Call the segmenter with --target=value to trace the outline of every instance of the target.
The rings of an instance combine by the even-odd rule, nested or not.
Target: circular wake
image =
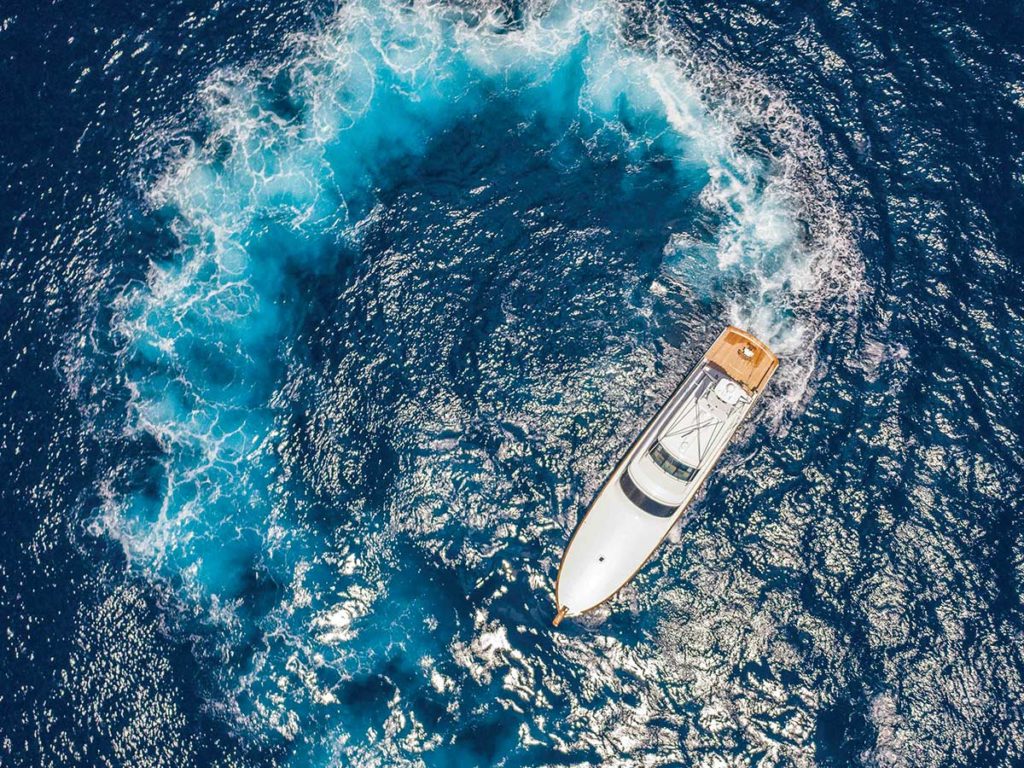
[[[119,540],[134,567],[164,584],[196,615],[207,641],[222,660],[213,704],[268,746],[304,763],[413,764],[425,758],[486,763],[490,744],[522,744],[529,763],[656,753],[664,763],[698,754],[714,723],[682,744],[670,733],[684,718],[672,656],[623,633],[593,642],[546,633],[548,581],[566,530],[616,451],[726,320],[746,326],[781,352],[789,402],[802,398],[812,373],[822,307],[856,298],[858,270],[842,218],[821,188],[821,161],[795,115],[748,82],[730,83],[689,55],[658,20],[638,20],[611,2],[560,3],[522,16],[438,5],[355,1],[318,33],[290,42],[288,59],[267,69],[222,73],[204,86],[205,135],[170,165],[149,196],[180,244],[175,254],[155,260],[146,283],[126,288],[114,308],[120,372],[129,389],[132,432],[151,449],[110,495],[97,527]],[[441,740],[435,725],[449,718],[466,722],[458,738]],[[621,600],[651,607],[650,594]],[[621,694],[601,705],[605,688]],[[682,589],[662,573],[663,588]]]

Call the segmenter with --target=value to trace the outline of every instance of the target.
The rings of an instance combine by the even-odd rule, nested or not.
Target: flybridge
[[[694,497],[778,366],[778,360],[768,347],[748,333],[730,326],[723,332],[619,462],[588,509],[564,552],[556,583],[557,625],[567,615],[579,615],[613,597],[646,563]]]
[[[712,462],[723,442],[723,433],[730,429],[736,415],[750,400],[739,385],[727,377],[710,363],[697,368],[674,398],[675,405],[663,408],[665,425],[657,434],[650,449],[640,453],[627,467],[620,482],[627,497],[643,510],[660,517],[672,517],[691,491],[690,483],[696,480],[703,468]]]
[[[718,442],[721,433],[735,409],[749,399],[738,384],[731,379],[715,375],[710,367],[706,367],[699,375],[694,396],[685,400],[679,413],[659,437],[659,442],[672,456],[690,467],[699,468],[706,459],[710,451]]]

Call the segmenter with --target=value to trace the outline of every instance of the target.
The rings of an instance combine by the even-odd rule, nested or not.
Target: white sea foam
[[[368,551],[346,559],[331,536],[295,522],[279,456],[284,449],[272,400],[282,375],[280,349],[298,320],[295,278],[332,271],[339,243],[356,242],[379,211],[375,192],[392,182],[393,167],[424,152],[433,138],[479,111],[493,97],[508,101],[510,122],[544,122],[555,132],[576,132],[595,153],[609,140],[632,158],[655,145],[671,157],[681,178],[703,179],[700,201],[717,224],[710,235],[679,231],[665,244],[665,271],[783,352],[792,401],[801,399],[814,372],[814,346],[822,305],[855,297],[860,281],[844,218],[823,190],[823,160],[814,152],[814,136],[784,102],[751,81],[730,80],[720,68],[704,67],[671,33],[663,19],[651,18],[647,41],[626,42],[623,8],[607,0],[565,2],[528,12],[519,27],[504,24],[500,15],[429,3],[366,2],[350,2],[321,30],[289,40],[284,61],[269,68],[221,72],[202,88],[208,134],[201,144],[187,146],[148,193],[154,207],[171,210],[181,247],[174,261],[155,263],[144,285],[130,285],[114,308],[135,432],[153,437],[165,456],[154,488],[108,499],[102,525],[121,542],[133,563],[159,579],[172,580],[224,630],[225,656],[245,645],[246,630],[261,635],[250,656],[225,671],[236,701],[226,706],[239,721],[295,739],[336,703],[335,681],[358,674],[360,661],[348,648],[384,593],[382,567],[372,565],[386,539],[362,543]],[[464,662],[484,684],[506,656],[516,657],[506,630],[492,627],[464,645]],[[253,572],[286,589],[257,617],[241,617],[239,600]],[[741,151],[739,139],[748,123],[766,127],[779,143],[770,160]],[[365,753],[341,741],[327,751],[352,759]],[[468,569],[487,560],[487,552],[459,553]],[[591,734],[595,750],[609,757],[608,744]],[[396,719],[393,728],[413,727],[412,715]],[[422,534],[448,518],[420,521]],[[727,295],[710,276],[729,276]],[[529,688],[517,677],[508,684],[520,691]]]

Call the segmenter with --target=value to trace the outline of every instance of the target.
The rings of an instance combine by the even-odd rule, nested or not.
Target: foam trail
[[[360,667],[348,644],[385,589],[386,537],[369,526],[365,550],[346,552],[330,534],[304,521],[295,484],[278,459],[288,441],[275,403],[288,347],[304,316],[303,279],[332,273],[358,243],[362,225],[372,217],[377,195],[437,137],[498,99],[507,105],[507,121],[541,125],[553,136],[572,132],[596,152],[615,151],[640,160],[654,149],[671,158],[682,184],[696,184],[714,227],[713,240],[681,232],[666,244],[667,267],[771,341],[793,338],[793,329],[813,323],[803,299],[820,291],[821,256],[800,242],[790,195],[764,162],[736,150],[736,127],[708,108],[701,92],[674,57],[635,50],[623,40],[619,7],[600,0],[561,2],[510,27],[495,16],[438,5],[364,1],[347,4],[325,30],[293,42],[291,58],[270,70],[224,73],[204,87],[209,137],[172,166],[150,193],[155,207],[168,211],[181,246],[174,259],[154,264],[145,285],[131,286],[118,301],[116,330],[123,342],[121,362],[131,395],[135,429],[158,443],[161,459],[138,473],[134,491],[111,497],[102,521],[138,568],[174,586],[224,636],[224,707],[256,733],[303,742],[295,759],[310,762],[362,754],[330,735],[337,715],[335,686]],[[735,296],[717,297],[714,279],[703,284],[696,275],[741,274]]]

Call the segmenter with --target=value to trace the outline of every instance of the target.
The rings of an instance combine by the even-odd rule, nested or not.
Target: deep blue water
[[[1024,245],[1024,14],[1018,4],[642,4],[564,0],[549,7],[348,2],[112,4],[82,1],[0,6],[0,511],[0,765],[1006,766],[1024,764],[1024,533],[1018,489],[1024,472]],[[781,372],[686,521],[631,587],[601,614],[550,629],[557,561],[579,514],[628,443],[726,322],[745,324],[782,353]]]

